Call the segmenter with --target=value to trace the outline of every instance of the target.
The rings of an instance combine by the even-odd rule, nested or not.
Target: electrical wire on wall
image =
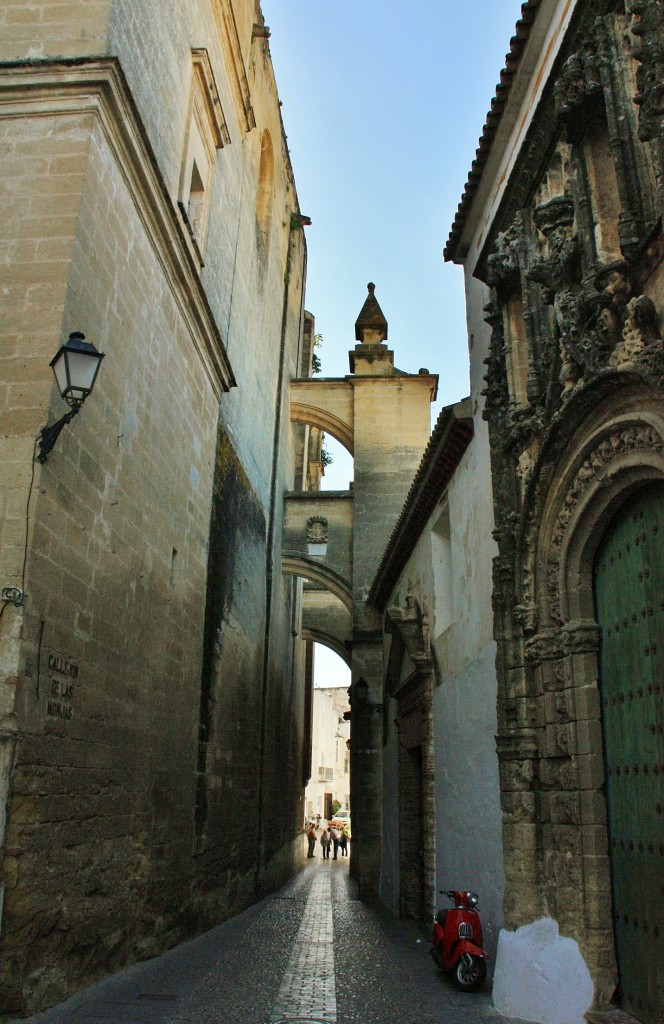
[[[37,436],[34,441],[31,465],[31,476],[26,505],[25,521],[25,536],[23,560],[21,575],[21,590],[25,593],[25,576],[27,560],[29,532],[29,510],[35,475],[35,470],[36,452],[39,436]]]
[[[35,461],[37,445],[39,440],[39,436],[37,436],[34,442],[31,463],[31,476],[26,504],[25,517],[25,534],[22,565],[21,572],[21,581],[20,590],[22,596],[25,592],[25,578],[27,561],[29,534],[29,511],[35,476]],[[0,609],[0,619],[1,619],[8,605],[13,602],[10,600],[4,600]],[[15,603],[20,604],[20,600]]]

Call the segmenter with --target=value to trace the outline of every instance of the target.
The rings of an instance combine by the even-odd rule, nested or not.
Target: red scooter
[[[454,905],[453,909],[437,911],[433,928],[431,955],[440,969],[450,974],[457,988],[463,991],[474,991],[480,989],[486,977],[487,971],[486,961],[487,955],[483,948],[483,934],[479,914],[476,908],[478,901],[477,895],[469,891],[448,891],[440,890],[441,894],[445,895],[453,901]]]

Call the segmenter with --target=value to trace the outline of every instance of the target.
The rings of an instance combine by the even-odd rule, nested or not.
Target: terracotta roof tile
[[[476,153],[457,211],[443,255],[446,261],[454,259],[467,216],[474,199],[487,160],[492,147],[496,131],[500,123],[515,74],[517,70],[539,8],[542,0],[527,0],[521,4],[521,17],[516,24],[515,33],[510,40],[509,51],[505,58],[505,67],[501,70],[499,82],[486,119]]]

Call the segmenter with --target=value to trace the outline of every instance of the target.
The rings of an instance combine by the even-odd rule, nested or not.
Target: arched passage
[[[295,556],[283,555],[282,560],[282,571],[287,575],[299,576],[312,582],[320,584],[342,601],[348,611],[352,613],[352,594],[349,582],[332,570],[304,556]]]
[[[340,642],[337,638],[328,634],[321,630],[313,628],[309,628],[302,631],[302,638],[324,646],[328,648],[341,658],[350,669],[351,663],[350,652],[344,643]]]
[[[352,456],[354,449],[354,388],[348,379],[317,379],[307,378],[291,381],[290,390],[290,410],[291,420],[316,427],[336,438]]]
[[[336,438],[352,456],[353,453],[353,434],[352,427],[341,419],[333,414],[315,406],[297,403],[291,403],[291,420],[316,427]]]

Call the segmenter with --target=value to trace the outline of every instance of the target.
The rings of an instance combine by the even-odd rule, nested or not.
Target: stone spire
[[[369,293],[355,324],[355,336],[357,341],[369,344],[378,344],[387,339],[388,335],[388,324],[374,295],[376,285],[372,282],[368,282],[367,288]]]
[[[367,286],[369,292],[355,324],[355,335],[358,342],[354,350],[349,352],[349,358],[351,373],[364,376],[378,376],[393,375],[398,372],[394,367],[394,355],[383,343],[388,337],[388,323],[375,297],[375,284],[371,281]]]

